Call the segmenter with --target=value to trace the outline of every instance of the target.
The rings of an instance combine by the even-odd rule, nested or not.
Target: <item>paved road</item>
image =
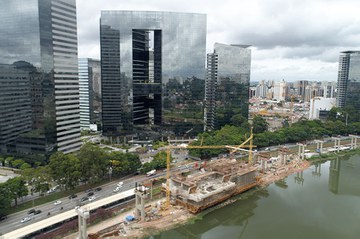
[[[40,206],[35,207],[36,210],[41,210],[42,212],[36,215],[29,215],[27,210],[19,212],[14,214],[8,215],[7,219],[0,222],[0,235],[11,231],[19,228],[25,225],[31,224],[49,217],[48,213],[50,212],[51,216],[55,215],[61,212],[72,209],[77,205],[81,204],[80,199],[86,196],[86,192],[77,193],[78,197],[73,199],[64,198],[60,199],[62,203],[58,205],[54,205],[54,202],[44,204]],[[113,191],[119,181],[114,181],[102,186],[102,190],[98,192],[93,191],[97,199],[107,197],[114,194]],[[123,181],[124,183],[120,191],[119,192],[125,191],[131,188],[135,188],[135,182],[144,180],[147,177],[143,175],[139,175]],[[19,222],[25,217],[31,217],[30,221],[23,223]],[[90,201],[86,201],[82,204],[88,203]]]

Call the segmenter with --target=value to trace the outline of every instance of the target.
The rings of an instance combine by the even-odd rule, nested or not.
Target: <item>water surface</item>
[[[210,209],[203,218],[198,220],[193,223],[150,237],[154,239],[188,239],[192,238],[211,239],[299,239],[360,239],[360,154],[346,159],[339,159],[316,164],[303,172],[294,174],[281,181],[272,184],[265,188],[251,191],[241,195],[237,201],[220,209]]]

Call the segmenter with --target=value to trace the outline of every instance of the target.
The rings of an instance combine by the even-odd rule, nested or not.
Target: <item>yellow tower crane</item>
[[[251,127],[250,136],[250,137],[241,144],[237,146],[221,145],[216,145],[202,146],[203,140],[202,138],[200,146],[175,146],[171,145],[167,146],[166,153],[167,153],[166,158],[166,167],[167,165],[166,172],[166,199],[165,208],[168,209],[170,205],[170,198],[171,194],[170,189],[170,175],[171,171],[170,170],[171,150],[174,149],[220,149],[224,148],[228,149],[232,149],[231,153],[233,153],[238,150],[245,151],[249,152],[249,156],[248,161],[249,164],[252,164],[252,148],[257,146],[253,146],[253,134],[252,129]],[[242,148],[249,148],[249,150],[246,150]],[[248,143],[249,141],[249,145],[245,145]]]

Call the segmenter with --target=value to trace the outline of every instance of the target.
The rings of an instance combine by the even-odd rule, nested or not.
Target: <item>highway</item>
[[[40,206],[35,207],[36,210],[41,210],[42,212],[36,215],[33,214],[29,215],[28,212],[30,209],[13,214],[9,215],[6,219],[0,222],[0,235],[22,227],[28,225],[32,224],[47,218],[73,209],[78,205],[84,205],[90,202],[86,201],[82,203],[80,202],[81,198],[86,196],[88,194],[85,192],[77,193],[78,197],[73,199],[65,198],[61,198],[62,203],[58,205],[54,205],[54,202],[47,203]],[[107,184],[102,186],[102,190],[97,192],[94,190],[95,201],[101,198],[104,198],[115,194],[117,194],[113,192],[119,180]],[[125,180],[122,187],[117,193],[125,191],[135,187],[135,182],[139,181],[140,182],[148,178],[143,175],[139,175]],[[32,220],[22,223],[21,224],[21,220],[26,217],[30,217]],[[160,176],[159,174],[155,176]],[[50,212],[50,215],[47,214]]]

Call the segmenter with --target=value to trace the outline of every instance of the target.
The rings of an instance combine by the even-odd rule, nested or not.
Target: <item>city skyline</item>
[[[338,2],[334,1],[292,1],[288,2],[276,1],[268,2],[261,0],[249,2],[226,1],[220,3],[219,1],[205,2],[200,0],[192,1],[190,6],[181,2],[157,0],[149,2],[141,0],[127,2],[107,1],[103,3],[92,0],[88,1],[78,0],[79,57],[89,57],[99,59],[100,54],[99,33],[98,23],[101,10],[138,10],[201,13],[207,14],[208,21],[207,38],[207,53],[212,52],[214,43],[219,42],[230,44],[245,44],[252,45],[252,58],[251,81],[258,81],[264,79],[294,81],[299,80],[322,81],[336,81],[337,77],[339,52],[349,50],[357,50],[360,39],[360,20],[357,16],[356,9],[360,8],[360,3],[350,0]]]

